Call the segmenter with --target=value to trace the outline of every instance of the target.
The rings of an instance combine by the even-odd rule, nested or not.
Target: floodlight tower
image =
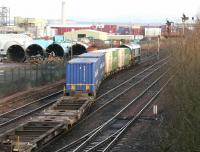
[[[0,24],[1,26],[5,26],[10,25],[10,8],[6,7],[0,7]]]

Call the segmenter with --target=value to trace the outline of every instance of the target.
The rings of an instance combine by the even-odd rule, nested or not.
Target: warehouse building
[[[90,38],[97,39],[105,41],[106,40],[134,40],[135,36],[133,35],[120,35],[110,34],[105,32],[93,30],[81,29],[82,30],[77,30],[69,32],[65,32],[64,35],[65,39],[68,40],[73,40],[75,41],[82,38]]]
[[[108,40],[134,40],[134,35],[108,35],[107,39],[108,37]]]
[[[145,37],[156,37],[161,35],[161,27],[145,27]]]
[[[85,38],[90,38],[102,40],[105,41],[103,40],[107,40],[108,33],[99,31],[91,30],[90,29],[88,30],[80,29],[82,30],[78,30],[69,32],[65,32],[64,34],[65,40],[72,40],[77,41],[78,39]]]

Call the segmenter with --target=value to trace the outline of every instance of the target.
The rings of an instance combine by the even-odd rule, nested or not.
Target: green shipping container
[[[131,51],[129,49],[125,48],[124,49],[125,57],[124,61],[124,65],[129,65],[131,60]]]
[[[112,52],[112,62],[113,60],[112,65],[112,71],[116,71],[118,68],[118,49],[113,49],[111,50]]]

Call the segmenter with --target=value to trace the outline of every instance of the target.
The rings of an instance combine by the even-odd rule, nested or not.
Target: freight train
[[[31,152],[37,150],[46,144],[55,137],[62,133],[70,130],[73,125],[77,123],[81,118],[86,111],[92,106],[93,100],[96,96],[96,93],[102,81],[109,76],[114,73],[135,64],[140,62],[141,53],[141,49],[140,45],[123,45],[118,48],[113,48],[102,50],[94,51],[87,53],[82,54],[75,58],[71,60],[67,63],[66,72],[66,84],[65,89],[67,96],[61,97],[58,101],[35,117],[34,117],[27,122],[14,129],[7,131],[5,135],[1,136],[0,134],[0,146],[9,149],[6,151],[16,151]]]
[[[82,54],[75,58],[70,60],[67,64],[66,69],[66,84],[65,89],[64,91],[67,96],[72,96],[82,93],[80,94],[86,93],[87,95],[95,98],[96,97],[96,93],[103,79],[107,78],[108,76],[125,68],[140,62],[141,54],[141,46],[137,44],[124,44],[126,45],[122,45],[118,48],[112,48],[101,50],[94,51],[87,53]]]

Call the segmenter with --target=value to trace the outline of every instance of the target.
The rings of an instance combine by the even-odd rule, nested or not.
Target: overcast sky
[[[166,18],[170,20],[179,20],[183,12],[188,16],[195,16],[200,10],[200,0],[66,0],[66,14],[67,19],[83,21],[114,21],[134,23],[135,22],[165,22]],[[0,0],[0,6],[7,6],[11,8],[11,16],[20,16],[41,18],[56,19],[60,19],[61,15],[61,0]]]

